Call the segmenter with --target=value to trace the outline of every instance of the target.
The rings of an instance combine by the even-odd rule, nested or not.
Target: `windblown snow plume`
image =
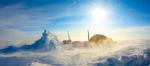
[[[150,65],[150,47],[149,49],[150,44],[149,43],[150,41],[143,41],[145,40],[137,41],[117,41],[114,43],[110,45],[105,45],[101,44],[97,46],[85,47],[75,47],[71,44],[66,44],[64,45],[63,43],[53,39],[54,40],[49,40],[53,43],[47,43],[49,44],[53,44],[56,46],[55,50],[35,52],[36,51],[17,51],[14,53],[9,54],[1,53],[0,56],[0,65],[7,66],[146,66]],[[46,34],[43,35],[46,36]],[[57,36],[53,37],[54,38]],[[46,37],[41,37],[44,38]],[[82,42],[81,43],[82,45]]]
[[[47,66],[148,66],[150,63],[150,49],[147,47],[149,46],[148,42],[144,41],[146,42],[119,42],[108,47],[109,46],[99,46],[95,47],[81,48],[66,48],[70,46],[68,46],[66,47],[60,44],[60,46],[58,46],[56,50],[44,52],[25,52],[27,51],[21,52],[17,52],[13,54],[6,54],[8,55],[1,54],[0,57],[0,65],[11,66]],[[3,63],[3,62],[7,62],[8,63]]]

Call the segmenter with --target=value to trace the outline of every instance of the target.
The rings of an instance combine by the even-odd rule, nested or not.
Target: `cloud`
[[[27,8],[24,4],[20,3],[16,3],[18,4],[9,5],[4,7],[0,9],[0,16],[1,14],[0,19],[0,45],[1,45],[0,47],[2,47],[9,44],[14,44],[29,43],[37,38],[39,34],[35,32],[38,32],[44,29],[52,27],[53,25],[51,21],[51,19],[53,19],[60,18],[64,16],[68,16],[70,14],[62,13],[65,9],[60,7],[60,5],[52,5],[40,6],[32,8]],[[33,35],[32,36],[31,37],[30,33],[31,34]],[[34,32],[32,33],[30,32]],[[34,36],[33,34],[35,34]],[[53,8],[54,7],[56,8]],[[55,10],[56,9],[58,10]]]
[[[133,32],[137,33],[146,32],[150,32],[150,31],[147,30],[150,30],[150,26],[139,26],[137,27],[126,28],[122,29],[124,28],[120,29],[118,29],[114,30],[114,34],[115,32],[124,33],[133,33]]]
[[[30,8],[28,8],[25,4],[19,3],[18,3],[14,5],[9,5],[0,9],[0,15],[3,15],[1,16],[0,17],[0,28],[10,27],[11,28],[15,28],[23,30],[25,29],[26,30],[33,30],[49,28],[51,26],[53,26],[53,22],[54,24],[58,24],[58,22],[56,22],[52,21],[55,20],[56,18],[56,20],[64,17],[68,17],[67,18],[72,16],[73,14],[76,15],[73,13],[72,13],[71,9],[65,8],[68,6],[64,5],[63,4],[63,8],[61,3],[61,5],[55,5],[53,4],[41,6]],[[62,25],[67,24],[63,22],[62,23],[64,24]],[[67,23],[68,24],[68,21]]]
[[[32,11],[36,9],[33,9],[29,10],[24,8],[26,7],[22,4],[18,3],[14,5],[9,5],[4,7],[0,9],[0,16],[1,14],[0,19],[0,49],[1,47],[5,47],[5,46],[14,44],[16,45],[17,43],[17,45],[25,43],[30,43],[34,41],[38,37],[37,33],[33,35],[34,34],[30,35],[31,34],[26,31],[29,30],[39,30],[37,29],[42,27],[41,26],[45,24],[49,24],[51,23],[43,22],[41,21],[46,21],[48,20],[48,16],[47,18],[43,17],[44,18],[40,18],[34,19],[36,18],[32,15],[35,14],[35,13]],[[33,14],[29,14],[32,13],[33,13]]]
[[[66,36],[63,34],[66,34],[66,32],[64,32],[64,30],[71,30],[73,33],[71,33],[72,38],[75,38],[75,40],[79,40],[79,38],[83,40],[85,39],[86,41],[86,30],[87,29],[83,28],[83,32],[78,25],[83,25],[85,22],[86,24],[88,20],[84,22],[82,22],[83,24],[80,23],[85,20],[82,20],[80,21],[80,19],[76,18],[77,21],[68,20],[67,19],[65,23],[63,20],[65,19],[62,17],[66,17],[66,19],[73,16],[77,16],[81,14],[83,12],[80,12],[76,11],[76,8],[68,8],[73,6],[61,5],[53,4],[41,6],[29,8],[25,7],[27,6],[21,3],[18,3],[14,5],[9,5],[0,9],[0,15],[3,15],[1,16],[0,17],[0,44],[12,44],[20,42],[26,42],[24,41],[30,42],[29,38],[33,37],[26,32],[34,32],[29,34],[34,34],[36,33],[36,37],[37,37],[37,33],[36,32],[39,32],[44,29],[50,29],[54,31],[58,31],[56,34],[62,39],[66,39]],[[98,28],[99,31],[95,31],[98,33],[105,33],[110,35],[110,38],[112,35],[112,38],[117,38],[119,37],[120,39],[127,38],[145,38],[149,39],[150,36],[148,35],[150,27],[149,26],[141,27],[136,27],[115,29],[105,30],[106,28],[102,26],[102,28]],[[74,32],[73,31],[80,29],[79,31],[79,32]],[[62,31],[63,28],[63,31],[63,33],[58,33]],[[73,30],[72,29],[72,28],[76,28]],[[59,22],[59,20],[61,21],[63,22]],[[32,40],[36,39],[34,38],[35,39],[30,39]],[[81,22],[78,22],[79,19],[79,21]],[[72,19],[74,19],[73,17]],[[56,23],[55,21],[56,19]],[[81,32],[82,31],[82,34]]]
[[[150,30],[150,26],[137,26],[137,27],[123,28],[115,29],[110,33],[114,36],[112,37],[116,37],[120,39],[150,39],[149,37],[150,37],[149,33],[150,35],[150,31],[148,30]]]
[[[1,9],[0,14],[1,15],[3,16],[0,16],[0,25],[1,23],[0,27],[3,28],[7,28],[5,27],[9,28],[8,27],[12,28],[25,29],[30,27],[31,28],[37,27],[37,25],[46,24],[47,24],[47,22],[49,18],[50,17],[41,17],[37,18],[36,16],[43,16],[33,12],[36,12],[34,10],[36,9],[30,9],[32,10],[24,9],[26,8],[22,5],[20,4],[16,4],[14,5],[10,5]],[[37,14],[35,16],[32,14]],[[42,22],[43,21],[45,22]]]
[[[37,35],[32,35],[32,36],[27,34],[27,33],[24,32],[20,30],[14,29],[9,29],[11,28],[7,29],[0,29],[1,33],[0,31],[0,38],[1,36],[0,41],[0,48],[3,47],[7,46],[8,45],[20,45],[26,43],[32,43],[37,37]]]

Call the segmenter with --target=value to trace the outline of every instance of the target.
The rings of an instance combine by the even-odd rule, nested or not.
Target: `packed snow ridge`
[[[35,41],[36,42],[30,45],[24,45],[20,47],[10,46],[7,47],[3,49],[0,49],[0,53],[12,53],[20,51],[50,51],[56,48],[55,45],[58,40],[56,39],[58,38],[54,37],[56,36],[50,33],[45,30],[44,31],[42,34],[42,36],[39,40]],[[48,36],[52,37],[49,39]]]

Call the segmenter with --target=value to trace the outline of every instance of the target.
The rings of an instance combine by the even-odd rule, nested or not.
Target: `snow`
[[[37,45],[39,46],[41,44],[43,45],[39,47],[36,47],[39,49],[33,49],[40,52],[31,51],[31,50],[16,51],[13,53],[7,54],[9,53],[0,53],[0,65],[7,66],[149,66],[150,64],[150,50],[149,45],[150,47],[150,41],[141,40],[139,41],[117,41],[111,45],[109,46],[105,46],[101,45],[92,47],[74,47],[70,44],[67,44],[63,45],[57,38],[57,37],[52,34],[50,34],[51,36],[51,38],[47,38],[47,36],[41,38],[36,42],[40,41],[39,43],[34,42],[36,43],[30,46],[35,47],[33,46]],[[45,49],[50,49],[50,50],[46,50],[45,52]],[[10,46],[12,50],[12,48],[15,48]],[[43,41],[41,42],[41,40],[45,40]],[[56,50],[51,50],[53,49],[55,49]],[[44,53],[43,51],[44,48]]]
[[[58,41],[55,35],[54,35],[50,33],[49,33],[45,30],[42,35],[41,38],[34,42],[33,44],[29,45],[24,45],[20,47],[11,46],[5,47],[7,48],[0,49],[0,53],[13,53],[21,51],[48,51],[52,50],[56,48],[55,45]],[[48,38],[49,34],[51,38]]]

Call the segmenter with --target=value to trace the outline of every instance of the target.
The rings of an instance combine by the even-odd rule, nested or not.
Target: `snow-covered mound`
[[[55,45],[58,41],[56,36],[52,34],[48,33],[46,30],[45,30],[42,35],[42,36],[39,40],[35,41],[36,42],[30,45],[24,45],[20,47],[10,46],[7,47],[3,49],[0,49],[0,53],[12,53],[20,51],[49,51],[55,49]],[[49,34],[50,34],[51,39],[50,37],[50,39],[48,38]]]

